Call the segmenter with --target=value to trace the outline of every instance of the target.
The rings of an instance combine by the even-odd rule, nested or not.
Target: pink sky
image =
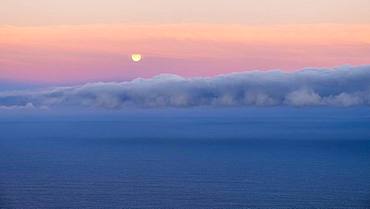
[[[184,76],[208,76],[239,71],[280,69],[287,71],[299,70],[306,67],[331,67],[343,65],[363,65],[370,64],[370,0],[324,0],[320,1],[304,0],[232,0],[190,0],[184,1],[162,0],[151,1],[145,0],[65,0],[61,1],[39,0],[2,0],[0,10],[0,80],[54,83],[79,83],[87,81],[127,80],[137,77],[149,77],[162,73],[172,73]],[[133,63],[130,58],[131,53],[141,53],[144,57],[141,63]]]
[[[91,25],[45,26],[0,26],[0,79],[45,82],[71,82],[105,80],[118,80],[131,79],[137,77],[148,77],[162,73],[173,73],[185,76],[207,76],[237,71],[278,69],[285,70],[296,70],[306,67],[329,67],[347,64],[354,65],[370,64],[370,25],[362,24],[314,24],[256,25],[252,26],[223,24],[131,24],[89,24]],[[130,53],[141,53],[144,57],[141,63],[133,63],[130,58]]]

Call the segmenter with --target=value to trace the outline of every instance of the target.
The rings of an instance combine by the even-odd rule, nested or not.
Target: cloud
[[[28,103],[24,105],[12,105],[4,106],[0,106],[0,110],[28,110],[35,109],[35,107],[32,103]]]
[[[299,106],[318,105],[322,104],[322,99],[320,95],[315,92],[311,89],[301,89],[297,90],[287,94],[287,95],[285,98],[285,103],[290,105]]]
[[[333,69],[307,69],[290,73],[279,71],[251,71],[239,73],[234,73],[210,77],[184,78],[176,75],[164,74],[148,79],[139,78],[131,81],[123,82],[104,82],[88,83],[84,85],[27,91],[9,91],[0,93],[0,104],[1,108],[24,106],[28,104],[37,107],[94,107],[110,109],[118,109],[128,107],[182,107],[205,106],[217,106],[221,107],[232,106],[276,106],[280,105],[295,106],[352,106],[357,105],[370,106],[370,66],[352,67],[347,66]]]

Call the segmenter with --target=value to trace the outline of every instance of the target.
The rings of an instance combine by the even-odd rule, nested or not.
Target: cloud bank
[[[98,82],[77,86],[61,87],[29,91],[9,91],[0,93],[0,109],[18,109],[23,107],[42,108],[73,106],[112,109],[118,109],[128,107],[179,107],[212,106],[224,107],[229,106],[277,106],[281,105],[292,106],[370,106],[370,65],[357,67],[343,67],[332,69],[307,69],[290,73],[279,71],[253,71],[221,75],[212,77],[184,78],[176,75],[164,74],[148,79],[139,78],[131,81],[119,82]]]

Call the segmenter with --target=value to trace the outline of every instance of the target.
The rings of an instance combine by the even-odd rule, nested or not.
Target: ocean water
[[[204,109],[141,110],[103,112],[23,113],[3,113],[0,117],[0,208],[182,208],[186,209],[215,208],[353,208],[363,209],[370,208],[370,110],[365,108],[262,108]]]

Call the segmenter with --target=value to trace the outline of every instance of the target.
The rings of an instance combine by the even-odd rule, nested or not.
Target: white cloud
[[[131,106],[142,107],[180,107],[203,106],[271,106],[280,105],[303,106],[337,106],[370,105],[370,65],[360,67],[344,67],[333,69],[306,69],[301,71],[289,73],[278,71],[257,71],[227,74],[213,77],[183,78],[176,75],[160,75],[150,79],[139,78],[128,82],[102,82],[90,83],[79,86],[63,87],[33,91],[0,92],[0,104],[1,108],[12,107],[20,107],[29,104],[38,107],[71,106],[94,107],[117,109]]]
[[[289,105],[298,106],[320,105],[322,104],[322,97],[318,94],[312,90],[306,89],[300,89],[298,90],[297,90],[287,94],[285,98],[285,103]]]

